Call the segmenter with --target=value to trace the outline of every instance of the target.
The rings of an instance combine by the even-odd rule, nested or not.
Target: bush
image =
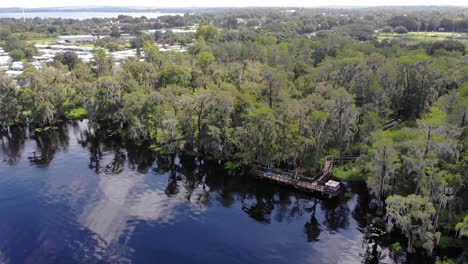
[[[110,42],[106,44],[105,47],[107,49],[112,52],[115,51],[119,51],[120,49],[120,45],[118,43],[114,42]]]
[[[57,61],[67,66],[69,70],[72,70],[80,61],[79,57],[78,56],[75,52],[69,51],[67,51],[63,53],[57,53],[55,56],[54,61]]]
[[[359,181],[364,180],[366,179],[365,174],[364,174],[359,170],[353,167],[354,168],[348,168],[345,166],[334,166],[332,170],[332,174],[336,177],[343,180],[354,181]]]
[[[224,167],[226,168],[224,169],[231,170],[235,170],[241,166],[241,164],[237,162],[231,161],[227,161],[229,162],[226,162]]]
[[[384,33],[393,33],[394,30],[393,29],[391,26],[384,26],[386,27],[382,28],[381,32]]]
[[[437,50],[441,49],[445,50],[449,52],[457,51],[463,54],[465,54],[465,46],[462,42],[451,40],[445,40],[441,41],[437,41],[433,43],[432,44],[428,49],[427,52],[430,55],[434,55]]]
[[[402,252],[403,250],[403,249],[400,243],[398,242],[394,243],[390,246],[390,248],[391,250],[395,252]]]
[[[408,29],[406,27],[402,26],[399,26],[395,28],[394,31],[396,33],[400,34],[404,34],[408,33]]]
[[[25,53],[21,50],[17,49],[13,49],[15,50],[10,51],[10,55],[14,61],[20,61],[25,59]]]
[[[70,120],[74,120],[81,119],[85,118],[87,115],[86,109],[82,107],[78,107],[80,108],[76,108],[69,110],[66,114],[66,118]]]

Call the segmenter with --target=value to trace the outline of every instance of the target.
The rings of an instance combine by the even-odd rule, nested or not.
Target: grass
[[[82,107],[78,107],[70,110],[66,113],[66,118],[70,120],[76,120],[86,118],[87,114],[87,113],[86,109]]]
[[[29,44],[53,44],[58,40],[54,37],[46,37],[42,38],[37,38],[25,40],[26,43]]]
[[[84,43],[82,44],[78,44],[78,46],[87,47],[94,47],[97,45],[90,43]]]
[[[242,165],[238,162],[232,161],[227,161],[224,166],[226,168],[224,169],[231,170],[235,170],[241,166]]]
[[[332,173],[332,175],[342,180],[353,181],[361,181],[366,179],[366,176],[358,169],[357,168],[345,165],[335,165],[337,166],[333,166]]]
[[[402,252],[403,250],[403,248],[399,242],[395,242],[397,243],[393,243],[390,247],[391,250],[397,252]]]
[[[385,39],[390,40],[395,39],[399,39],[409,43],[431,42],[451,39],[463,42],[463,43],[468,44],[468,34],[464,33],[453,33],[453,39],[452,36],[452,32],[426,32],[428,33],[422,32],[408,32],[407,34],[389,33],[380,33],[377,40],[382,41]]]

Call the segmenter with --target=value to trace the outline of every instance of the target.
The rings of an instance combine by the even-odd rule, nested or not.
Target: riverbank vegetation
[[[388,231],[398,230],[407,238],[405,247],[409,253],[423,248],[430,256],[442,235],[466,237],[464,225],[468,211],[468,160],[467,156],[468,62],[465,44],[428,46],[423,43],[408,44],[397,41],[377,41],[374,34],[364,37],[353,26],[319,31],[313,36],[301,35],[297,28],[288,28],[297,16],[282,14],[275,21],[285,17],[287,22],[283,26],[265,22],[260,29],[238,26],[238,19],[220,28],[207,22],[199,27],[193,44],[186,53],[167,52],[161,53],[152,36],[142,35],[137,37],[142,51],[139,58],[130,58],[117,67],[106,50],[96,49],[93,62],[87,63],[74,60],[72,65],[62,57],[38,71],[30,65],[16,81],[0,76],[0,123],[5,127],[14,124],[28,123],[43,128],[68,119],[88,118],[97,130],[114,131],[133,141],[150,145],[152,149],[173,159],[180,153],[194,153],[200,157],[219,160],[228,169],[237,169],[241,166],[256,164],[286,168],[301,168],[311,174],[318,173],[324,156],[357,157],[356,161],[335,169],[334,173],[346,179],[364,175],[370,192],[376,199],[375,204],[388,223]],[[383,130],[382,124],[393,119],[401,119],[405,121]],[[389,24],[401,26],[409,21],[395,18]],[[206,22],[220,15],[207,15],[198,21]],[[331,16],[338,21],[342,18]]]

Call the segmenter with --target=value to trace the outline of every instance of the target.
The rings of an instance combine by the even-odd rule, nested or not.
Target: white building
[[[5,72],[8,77],[15,78],[22,74],[24,72],[22,71],[9,70]]]
[[[23,71],[24,69],[24,65],[22,61],[16,61],[14,62],[13,62],[10,68],[10,70],[15,71]]]
[[[12,60],[10,56],[6,55],[0,55],[0,70],[8,70],[11,64]]]
[[[130,49],[132,50],[127,50],[111,52],[113,58],[119,61],[121,61],[131,57],[136,57],[136,50],[134,49]]]

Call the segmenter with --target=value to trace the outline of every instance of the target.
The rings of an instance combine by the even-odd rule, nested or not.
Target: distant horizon
[[[62,9],[73,8],[118,8],[141,9],[174,8],[254,8],[258,7],[301,8],[355,8],[378,7],[468,7],[468,1],[462,0],[451,0],[447,1],[433,0],[388,0],[384,1],[358,0],[330,0],[324,5],[314,1],[294,0],[285,1],[283,0],[271,0],[266,3],[259,0],[239,0],[235,2],[231,1],[201,0],[196,1],[184,0],[173,0],[168,4],[159,3],[158,5],[154,5],[152,0],[137,0],[133,1],[123,0],[102,0],[100,5],[95,5],[93,0],[84,0],[78,1],[70,0],[68,4],[60,0],[19,0],[0,5],[0,9],[13,8],[25,8],[29,9],[52,8]]]
[[[445,4],[441,5],[429,4],[431,5],[328,5],[306,6],[271,6],[263,5],[253,6],[255,5],[247,6],[141,6],[109,5],[103,5],[105,6],[97,5],[68,6],[37,6],[33,7],[25,6],[0,6],[0,9],[85,9],[114,8],[141,9],[173,8],[235,8],[327,8],[332,7],[341,8],[354,7],[358,8],[379,7],[468,7],[468,5]]]

